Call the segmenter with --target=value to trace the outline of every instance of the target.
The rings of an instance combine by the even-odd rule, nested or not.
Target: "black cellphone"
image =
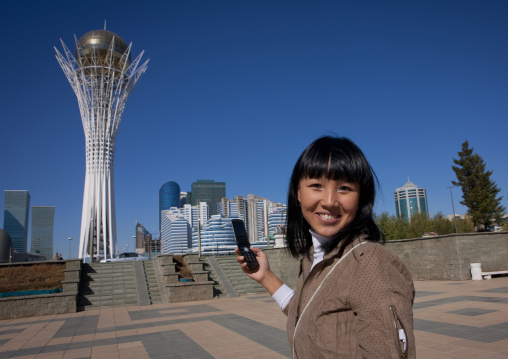
[[[237,245],[241,255],[244,256],[244,260],[247,264],[247,268],[251,268],[260,267],[256,257],[255,253],[250,249],[250,243],[246,231],[245,226],[243,221],[239,219],[232,219],[232,223]]]

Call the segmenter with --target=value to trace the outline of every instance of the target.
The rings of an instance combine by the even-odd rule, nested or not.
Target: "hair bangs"
[[[335,145],[325,148],[314,148],[306,154],[300,163],[301,168],[298,172],[300,173],[300,179],[307,178],[315,179],[324,177],[328,179],[339,180],[343,180],[349,182],[361,182],[364,172],[363,167],[358,165],[358,160],[352,156],[351,150],[345,151]]]

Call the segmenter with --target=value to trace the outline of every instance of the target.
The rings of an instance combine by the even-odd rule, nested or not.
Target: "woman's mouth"
[[[332,220],[340,217],[338,216],[336,216],[329,214],[320,213],[318,214],[322,219],[327,220]]]

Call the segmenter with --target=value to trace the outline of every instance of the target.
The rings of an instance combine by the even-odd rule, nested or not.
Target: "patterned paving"
[[[99,359],[120,358],[228,358],[291,358],[291,353],[286,339],[285,326],[286,319],[269,295],[253,295],[234,298],[226,298],[199,302],[111,308],[70,314],[0,321],[0,358],[95,358]],[[508,277],[482,281],[447,282],[431,281],[415,282],[417,293],[414,308],[414,320],[418,359],[472,358],[489,359],[508,358]]]

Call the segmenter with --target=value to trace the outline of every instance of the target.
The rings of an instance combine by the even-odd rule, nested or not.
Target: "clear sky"
[[[61,50],[60,38],[73,50],[75,40],[89,31],[106,27],[132,45],[133,56],[145,50],[144,59],[150,59],[148,69],[128,99],[118,135],[114,162],[118,243],[120,251],[128,244],[132,250],[136,219],[154,233],[158,231],[158,190],[168,180],[176,181],[183,191],[190,191],[191,183],[199,178],[225,182],[228,198],[251,193],[284,204],[290,172],[301,151],[318,136],[332,134],[349,137],[362,148],[380,180],[380,191],[375,211],[395,214],[393,191],[409,180],[427,190],[430,214],[453,212],[448,187],[455,178],[451,165],[465,139],[483,157],[504,197],[508,197],[507,137],[508,91],[508,2],[504,0],[474,1],[320,1],[233,0],[229,1],[125,1],[0,1],[0,30],[2,34],[0,130],[1,142],[0,210],[3,214],[3,190],[30,190],[32,205],[56,205],[54,240],[56,249],[67,257],[72,236],[73,257],[77,255],[85,173],[85,148],[84,135],[76,97],[56,60],[54,46]],[[456,213],[467,212],[460,204],[461,192],[457,187],[453,191]]]

